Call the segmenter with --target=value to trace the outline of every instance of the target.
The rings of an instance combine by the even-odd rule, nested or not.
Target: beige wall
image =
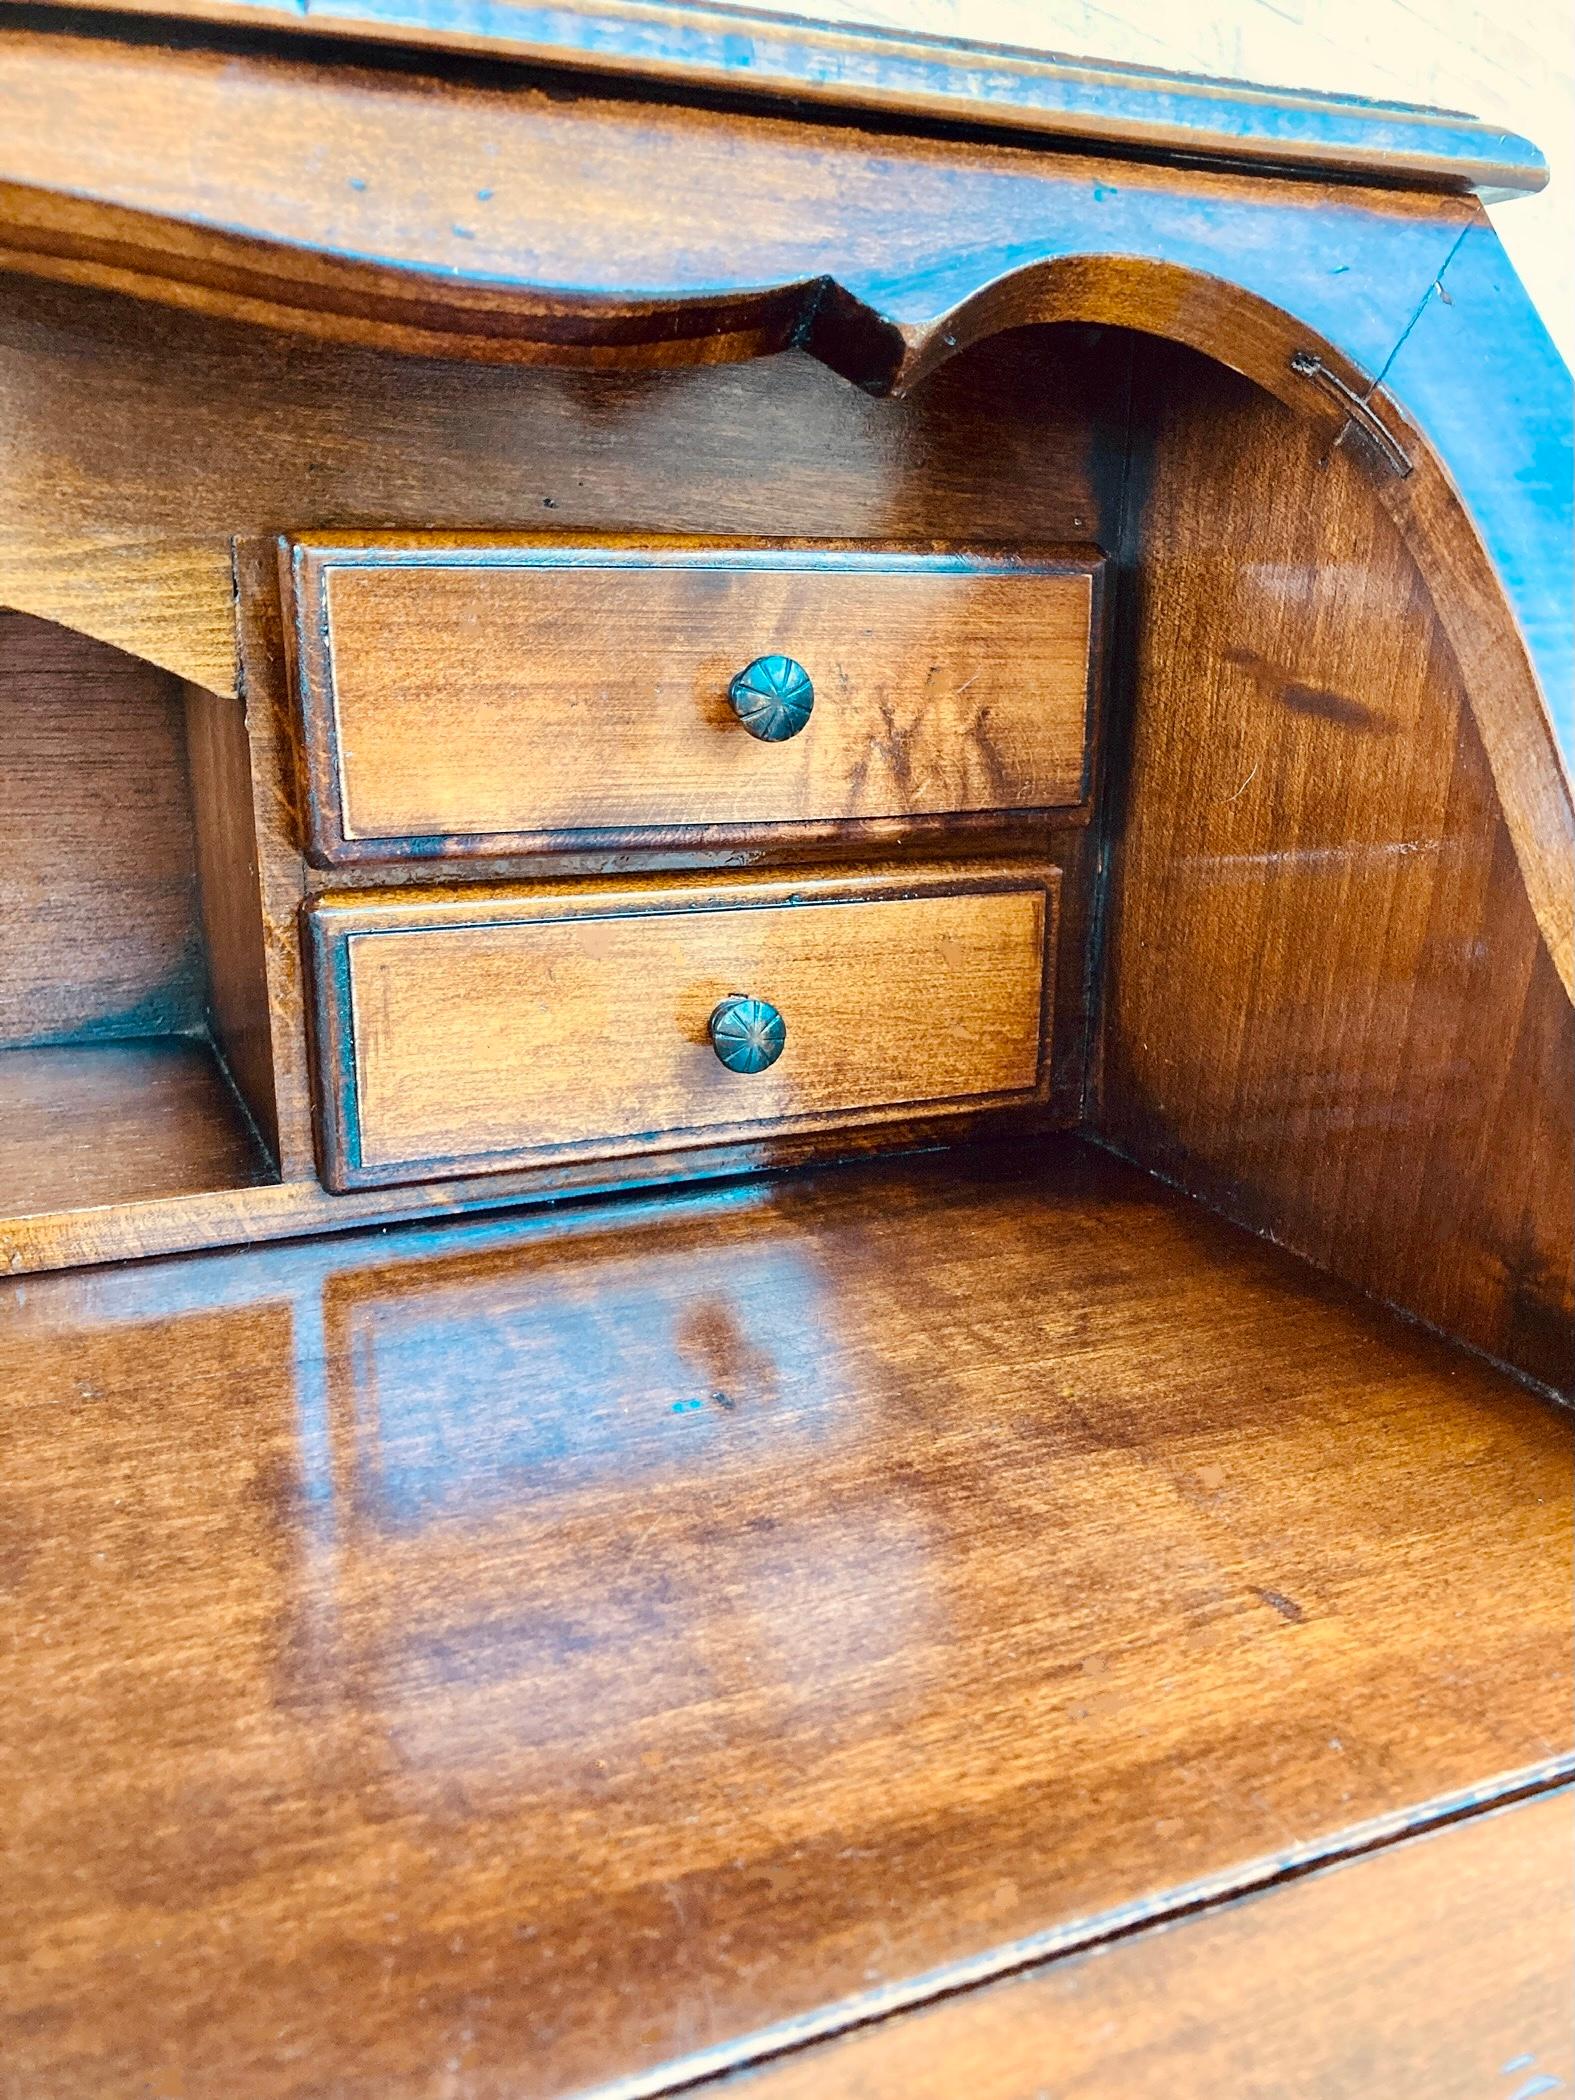
[[[775,11],[961,36],[1257,81],[1432,103],[1482,116],[1533,138],[1551,163],[1552,181],[1544,194],[1493,208],[1501,236],[1569,364],[1575,362],[1575,7],[1568,0],[1372,0],[1224,0],[1210,7],[1181,0],[885,0],[754,0]]]

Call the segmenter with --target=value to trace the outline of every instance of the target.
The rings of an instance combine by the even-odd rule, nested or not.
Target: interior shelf
[[[17,1217],[254,1186],[273,1179],[271,1167],[209,1044],[199,1037],[169,1036],[0,1050],[0,1216]]]

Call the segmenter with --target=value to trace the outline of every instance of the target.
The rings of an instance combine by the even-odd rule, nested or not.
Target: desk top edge
[[[1477,194],[1489,200],[1541,190],[1549,179],[1546,162],[1534,143],[1470,115],[1431,107],[1209,78],[1129,64],[768,13],[715,0],[79,0],[70,9],[0,0],[0,18],[99,15],[131,25],[266,31],[463,55],[602,75],[654,92],[720,94],[752,101],[854,111],[901,127],[952,124],[1007,134],[1023,145],[1074,146],[1346,181]]]

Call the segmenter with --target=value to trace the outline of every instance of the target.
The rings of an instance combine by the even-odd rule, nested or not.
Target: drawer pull
[[[733,996],[719,1003],[709,1018],[709,1035],[716,1056],[727,1069],[744,1075],[761,1072],[776,1061],[785,1046],[786,1024],[780,1012],[768,1002],[745,996]]]
[[[794,659],[779,654],[757,658],[734,676],[729,688],[729,699],[742,725],[752,735],[764,741],[782,742],[798,734],[808,722],[814,705],[814,686],[806,669]]]

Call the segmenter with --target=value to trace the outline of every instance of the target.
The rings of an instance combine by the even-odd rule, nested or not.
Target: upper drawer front
[[[296,657],[305,732],[309,854],[322,865],[438,854],[494,854],[593,843],[634,830],[745,835],[757,828],[1063,807],[1083,797],[1092,595],[1098,561],[697,546],[331,547],[296,545],[291,551]],[[794,659],[814,686],[810,720],[786,741],[766,741],[744,728],[728,694],[736,673],[768,655]]]
[[[388,892],[319,898],[307,916],[315,984],[324,1180],[335,1189],[539,1164],[580,1155],[634,1154],[1045,1098],[1054,871],[995,868],[980,871],[669,884],[630,890]],[[731,1070],[711,1038],[713,1017],[737,996],[764,1003],[784,1026],[759,1070]]]

